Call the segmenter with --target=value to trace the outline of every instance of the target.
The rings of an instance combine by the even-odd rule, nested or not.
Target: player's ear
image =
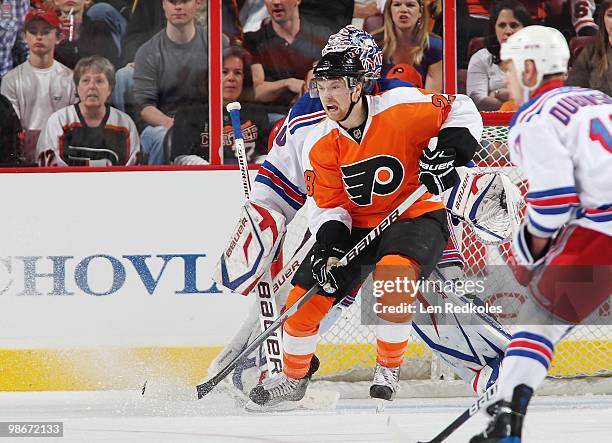
[[[534,61],[530,60],[525,60],[525,68],[523,74],[523,78],[524,84],[530,87],[536,86],[537,78],[537,70]]]

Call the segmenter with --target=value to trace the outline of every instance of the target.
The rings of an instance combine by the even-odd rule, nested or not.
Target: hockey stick
[[[420,440],[416,443],[441,443],[461,426],[469,419],[473,416],[492,400],[497,391],[497,384],[494,384],[480,396],[477,399],[474,403],[438,434],[433,439],[424,441]],[[399,429],[391,419],[389,416],[388,426],[393,436],[393,441],[400,442],[407,442],[411,440],[411,436],[403,430]]]
[[[246,200],[250,198],[251,187],[250,180],[248,173],[248,166],[247,162],[243,136],[240,123],[240,114],[241,106],[239,102],[231,102],[225,107],[230,115],[236,149],[236,153],[240,170],[243,186],[243,190]]]
[[[295,302],[292,306],[287,309],[265,330],[257,337],[250,344],[219,372],[208,380],[203,383],[196,386],[197,395],[198,399],[201,399],[214,389],[240,362],[243,358],[247,356],[279,328],[286,319],[292,315],[321,289],[319,285],[315,285]],[[426,191],[426,187],[421,185],[362,239],[350,250],[346,253],[338,263],[339,266],[344,266],[358,255],[369,245],[402,214],[420,198]]]
[[[241,106],[239,102],[231,102],[226,107],[231,119],[237,156],[243,184],[243,188],[245,199],[249,201],[251,190],[250,178],[248,174],[248,165],[244,143],[243,135],[240,123],[240,114]],[[263,331],[270,324],[271,320],[277,318],[279,314],[277,305],[273,295],[271,282],[265,277],[256,285],[256,292],[259,322]],[[266,357],[266,363],[270,377],[282,371],[282,339],[280,334],[274,334],[266,339],[264,349]]]

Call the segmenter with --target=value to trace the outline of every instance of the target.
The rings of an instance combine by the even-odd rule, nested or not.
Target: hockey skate
[[[296,379],[288,377],[283,373],[279,374],[274,377],[266,377],[261,384],[254,387],[249,394],[251,402],[246,408],[253,411],[264,411],[283,402],[296,402],[303,399],[312,375],[318,370],[320,363],[317,357],[313,356],[310,364],[310,368],[306,376],[300,379]]]
[[[381,400],[391,401],[394,399],[396,394],[399,390],[399,385],[400,367],[394,368],[387,368],[377,363],[375,369],[373,383],[370,388],[370,397],[379,400],[377,404],[377,412],[382,412],[384,409],[384,402]]]
[[[481,433],[473,437],[469,443],[520,443],[524,417],[530,400],[533,394],[533,390],[522,383],[514,389],[512,402],[501,400],[489,406],[485,411],[492,417],[486,429]]]

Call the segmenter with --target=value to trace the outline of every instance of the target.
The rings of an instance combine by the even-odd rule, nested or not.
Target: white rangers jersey
[[[524,104],[514,116],[509,134],[511,160],[523,171],[528,181],[527,208],[526,222],[529,232],[535,236],[548,238],[566,223],[578,225],[612,236],[612,98],[600,91],[575,87],[563,87],[562,81],[552,81],[540,88],[531,100]]]

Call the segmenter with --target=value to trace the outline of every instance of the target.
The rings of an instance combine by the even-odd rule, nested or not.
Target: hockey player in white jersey
[[[554,346],[573,325],[583,322],[612,294],[612,98],[599,91],[583,88],[562,86],[570,55],[564,36],[556,29],[532,25],[516,33],[501,48],[501,59],[507,69],[508,85],[514,100],[521,105],[512,122],[509,137],[511,159],[524,173],[528,181],[527,212],[525,221],[515,235],[512,246],[514,261],[511,265],[519,283],[527,286],[530,297],[521,309],[517,324],[522,325],[509,344],[501,367],[497,396],[487,410],[492,417],[486,430],[471,439],[472,443],[520,443],[523,421],[531,396],[547,375],[554,353]]]
[[[263,209],[282,216],[287,225],[304,203],[306,197],[301,161],[303,141],[308,133],[325,115],[319,100],[304,95],[292,109],[274,142],[274,146],[261,168],[253,186],[251,201],[259,207],[259,212]],[[442,338],[436,333],[436,325],[430,323],[429,315],[416,330],[435,353],[443,355],[443,360],[452,367],[459,376],[476,388],[477,384],[486,385],[487,381],[495,379],[497,353],[503,351],[503,345],[497,340],[491,338],[485,327],[472,327],[474,342],[467,342],[460,328],[455,327],[457,341],[453,342],[446,337]],[[331,38],[326,50],[331,51],[352,45],[361,45],[365,53],[363,60],[370,70],[370,79],[375,80],[380,69],[379,49],[368,34],[349,26]],[[238,292],[248,293],[256,282],[256,278],[240,279],[234,276],[247,274],[247,270],[243,269],[236,273],[232,273],[229,254],[225,254],[225,263],[217,273],[217,281]],[[492,202],[503,193],[503,187],[500,183],[489,188],[491,196],[479,200],[476,195],[458,197],[457,214],[463,216],[471,211],[473,201]],[[221,366],[230,358],[234,350],[240,350],[256,326],[255,322],[247,322],[233,344],[221,353],[213,368]],[[404,84],[395,80],[385,79],[370,83],[370,93],[375,93]],[[338,317],[342,307],[353,302],[350,296],[335,307],[323,323],[321,332],[325,331]],[[439,265],[460,265],[461,259],[456,247],[446,250]],[[278,235],[269,245],[268,258],[273,256],[282,235]],[[464,173],[462,185],[469,185],[474,176]],[[490,211],[504,214],[504,208],[499,204]],[[247,363],[247,367],[258,364],[256,355]],[[258,262],[261,268],[269,267],[269,262],[264,259]],[[497,233],[501,236],[507,235],[502,232],[509,229],[511,224],[507,223],[505,228]],[[261,274],[259,269],[249,273],[253,277]],[[249,202],[245,211],[255,212]],[[231,247],[228,252],[240,251],[241,248]],[[239,238],[238,231],[245,232],[241,226],[233,238]],[[394,383],[391,388],[393,396],[397,387]],[[479,377],[484,367],[485,378]],[[241,376],[234,378],[241,383]],[[245,370],[243,365],[237,370]],[[448,206],[453,206],[454,199]],[[249,389],[240,385],[245,391]],[[492,347],[490,343],[498,343]],[[473,351],[473,343],[477,351]]]

